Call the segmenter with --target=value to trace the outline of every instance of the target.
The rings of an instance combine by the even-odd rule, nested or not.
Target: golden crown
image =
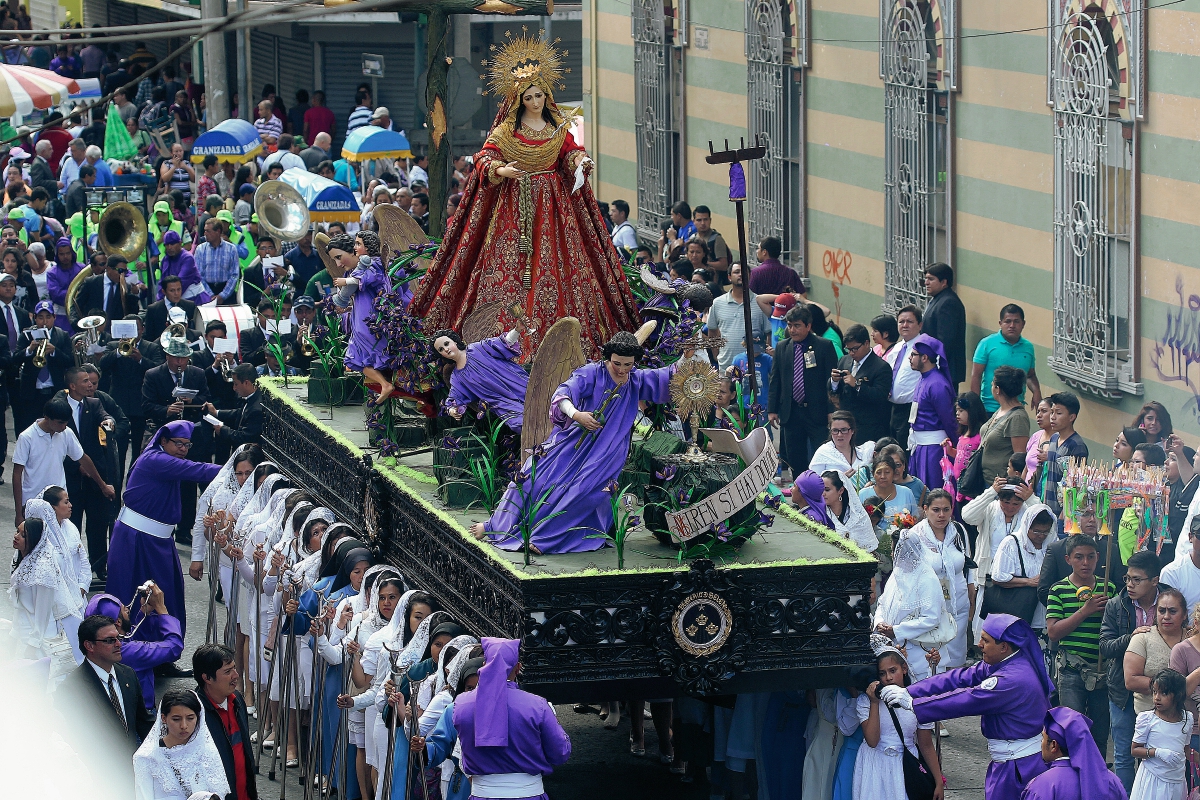
[[[488,82],[488,92],[506,97],[514,96],[528,85],[535,84],[545,90],[563,89],[562,76],[571,70],[562,68],[562,58],[569,54],[565,50],[560,53],[555,47],[559,39],[549,42],[544,39],[544,31],[539,31],[536,36],[527,36],[527,28],[523,27],[521,35],[513,39],[511,30],[504,33],[511,40],[500,48],[493,44],[490,49],[495,55],[489,60],[482,61],[481,65],[489,68],[488,75],[480,77]]]

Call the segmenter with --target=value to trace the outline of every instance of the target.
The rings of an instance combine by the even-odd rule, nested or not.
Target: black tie
[[[128,732],[128,724],[122,706],[120,698],[116,691],[114,675],[110,674],[108,680],[108,691],[110,702],[113,707],[125,730]]]
[[[116,283],[110,283],[106,307],[106,311],[110,320],[119,319],[121,316],[117,307],[118,299],[118,289]]]

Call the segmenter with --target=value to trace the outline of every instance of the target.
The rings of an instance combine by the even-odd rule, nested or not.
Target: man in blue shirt
[[[982,339],[977,347],[974,355],[969,389],[981,397],[986,412],[991,416],[1000,406],[991,392],[992,379],[996,368],[1000,366],[1011,366],[1024,371],[1027,377],[1026,384],[1032,394],[1030,405],[1035,408],[1042,400],[1040,384],[1035,372],[1035,354],[1033,344],[1022,337],[1022,333],[1026,323],[1023,310],[1018,304],[1007,304],[1000,310],[1000,331]],[[1024,391],[1019,399],[1024,403]]]
[[[237,249],[232,243],[223,240],[219,220],[211,217],[205,224],[204,233],[205,241],[198,246],[194,254],[194,259],[204,282],[219,296],[218,303],[222,305],[229,304],[234,301],[237,284],[240,277],[240,266]]]

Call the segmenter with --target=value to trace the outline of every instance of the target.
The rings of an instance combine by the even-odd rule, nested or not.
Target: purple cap
[[[34,308],[34,315],[44,311],[54,314],[55,313],[54,304],[48,300],[44,300],[37,303]]]
[[[491,746],[507,747],[509,742],[509,721],[507,687],[509,674],[519,659],[519,640],[486,637],[481,640],[486,664],[479,672],[479,681],[476,691],[476,708],[481,712],[476,719],[474,743],[476,747]]]
[[[163,237],[163,241],[164,245],[181,243],[181,237],[175,230],[168,230]]]
[[[1090,719],[1077,711],[1064,707],[1054,707],[1047,712],[1044,722],[1046,736],[1059,744],[1069,757],[1070,766],[1078,775],[1080,791],[1080,796],[1089,800],[1124,800],[1126,793],[1117,776],[1106,768],[1104,755],[1100,753],[1091,732],[1092,723]]]
[[[247,183],[243,183],[239,188],[238,194],[240,196],[248,192],[253,194],[256,190],[253,184]]]

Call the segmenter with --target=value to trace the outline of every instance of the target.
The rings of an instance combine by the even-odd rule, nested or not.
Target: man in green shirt
[[[1003,365],[1015,367],[1025,372],[1027,386],[1032,393],[1030,404],[1035,409],[1042,399],[1040,383],[1035,372],[1035,352],[1032,343],[1022,336],[1025,325],[1024,310],[1017,304],[1007,304],[1000,310],[1000,331],[986,337],[980,341],[974,354],[970,382],[970,391],[980,395],[986,412],[990,415],[998,411],[999,403],[991,393],[992,379],[996,368]],[[1023,403],[1025,399],[1023,390],[1019,398]]]
[[[1058,645],[1054,666],[1060,704],[1087,716],[1093,721],[1092,734],[1098,747],[1107,747],[1110,724],[1105,671],[1100,662],[1099,640],[1104,609],[1108,599],[1115,594],[1111,583],[1101,584],[1095,574],[1098,552],[1097,541],[1084,534],[1075,534],[1066,539],[1066,559],[1072,570],[1071,574],[1051,587],[1047,601],[1047,633],[1050,641]]]

